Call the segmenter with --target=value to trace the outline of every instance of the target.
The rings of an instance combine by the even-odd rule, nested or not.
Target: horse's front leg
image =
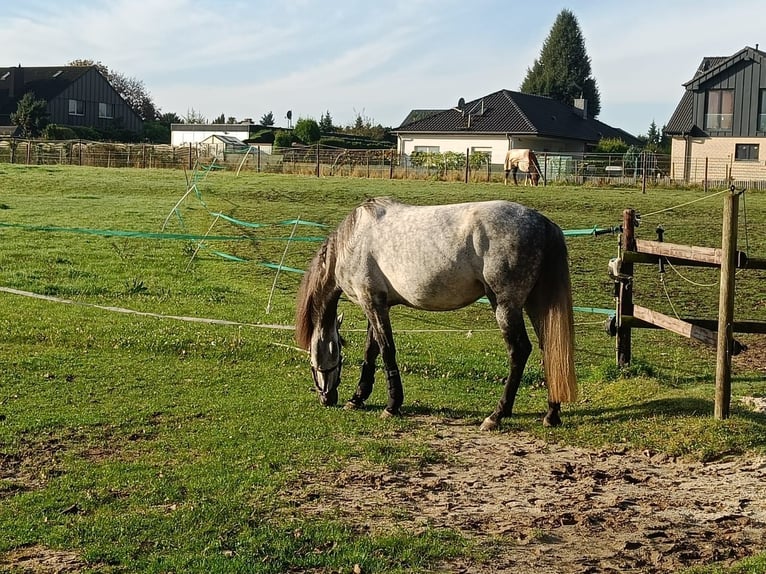
[[[484,420],[480,428],[485,431],[498,430],[502,418],[511,416],[516,396],[525,366],[532,349],[531,343],[525,329],[522,315],[520,311],[512,312],[507,312],[499,306],[496,310],[497,320],[502,332],[508,350],[510,361],[510,371],[505,383],[503,394],[494,412]]]
[[[357,388],[354,394],[344,406],[348,409],[354,409],[361,408],[369,397],[373,390],[376,361],[380,353],[380,349],[373,332],[371,324],[368,322],[366,342],[364,356],[364,361],[362,365],[360,377]]]
[[[386,417],[398,415],[404,398],[402,382],[396,359],[396,352],[390,320],[388,303],[377,302],[373,305],[368,317],[374,337],[378,344],[388,384],[388,403],[381,416]]]

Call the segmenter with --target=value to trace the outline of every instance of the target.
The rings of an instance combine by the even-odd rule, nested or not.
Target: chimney
[[[583,119],[588,119],[587,99],[581,98],[576,98],[574,101],[574,108],[576,109]]]
[[[24,71],[20,64],[18,67],[12,67],[10,70],[9,98],[13,99],[22,97],[24,90]]]

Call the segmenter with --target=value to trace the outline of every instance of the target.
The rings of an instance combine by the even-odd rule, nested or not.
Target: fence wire
[[[455,162],[455,154],[443,154],[444,161],[432,158],[425,164],[392,148],[368,149],[346,149],[320,145],[274,149],[269,145],[253,145],[234,149],[216,144],[188,144],[177,146],[142,143],[128,144],[74,140],[56,141],[0,138],[0,162],[31,165],[72,165],[111,168],[193,169],[194,165],[214,163],[222,169],[268,173],[394,179],[438,179],[450,181],[503,182],[505,174],[502,165],[488,160],[477,164],[474,157]],[[731,157],[680,158],[655,153],[572,153],[568,154],[537,152],[545,183],[611,185],[666,185],[689,184],[713,188],[727,187],[733,181],[742,187],[766,189],[766,167],[760,162],[733,161]],[[525,176],[521,174],[520,185],[525,184]]]

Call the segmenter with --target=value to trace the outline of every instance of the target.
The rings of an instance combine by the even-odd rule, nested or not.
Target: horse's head
[[[533,185],[538,186],[540,175],[536,168],[531,168],[529,172],[530,177]]]
[[[324,406],[334,406],[338,400],[338,387],[340,383],[343,360],[342,353],[342,347],[343,341],[339,330],[344,316],[340,315],[334,321],[330,321],[326,327],[317,328],[313,334],[310,345],[310,357],[312,376],[320,402]]]

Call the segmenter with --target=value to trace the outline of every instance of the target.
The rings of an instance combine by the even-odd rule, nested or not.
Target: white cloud
[[[558,13],[566,7],[578,17],[601,95],[602,120],[632,132],[645,132],[653,118],[660,126],[668,120],[683,91],[681,84],[690,79],[703,56],[728,55],[760,41],[762,1],[734,0],[723,6],[710,0],[647,1],[633,5],[596,0],[509,5],[505,0],[394,0],[384,3],[349,0],[291,0],[285,3],[268,0],[162,0],[83,0],[72,4],[47,0],[28,0],[5,7],[2,65],[58,65],[81,58],[95,59],[122,73],[142,80],[160,108],[183,115],[191,108],[211,118],[220,114],[257,118],[270,110],[280,119],[288,108],[304,116],[317,118],[328,109],[336,123],[351,123],[358,112],[385,125],[397,125],[412,108],[447,107],[462,97],[470,100],[500,89],[518,89],[527,69],[538,55]]]

